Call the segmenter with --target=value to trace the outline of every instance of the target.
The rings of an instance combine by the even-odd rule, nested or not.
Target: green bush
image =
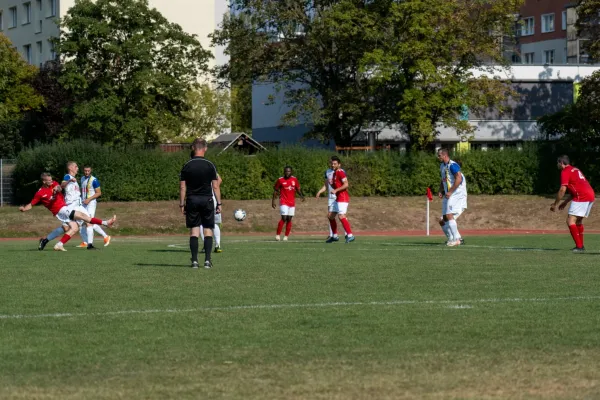
[[[75,141],[69,143],[45,145],[23,151],[19,154],[14,176],[16,199],[20,204],[29,201],[40,185],[39,173],[47,170],[59,179],[64,175],[66,162],[70,160],[78,161],[79,165],[90,164],[102,184],[104,200],[121,201],[145,201],[178,199],[178,175],[182,166],[189,158],[189,152],[165,153],[158,150],[146,150],[138,148],[115,149],[84,141]],[[223,179],[222,194],[224,199],[269,199],[272,195],[274,182],[282,175],[284,166],[291,165],[306,195],[313,195],[321,188],[331,151],[298,147],[287,147],[282,149],[265,151],[253,156],[246,156],[234,151],[228,151],[220,155],[209,150],[207,157],[214,162]],[[547,194],[555,191],[558,186],[558,172],[555,167],[555,157],[562,150],[554,144],[535,143],[525,146],[522,150],[512,149],[468,152],[452,157],[461,161],[471,194]],[[387,196],[424,195],[428,186],[436,192],[440,181],[439,164],[433,154],[419,153],[378,152],[372,153],[356,152],[347,156],[341,156],[343,167],[349,176],[351,196]],[[592,182],[600,183],[599,168],[583,167]]]

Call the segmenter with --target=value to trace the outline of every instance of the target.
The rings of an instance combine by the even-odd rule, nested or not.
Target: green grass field
[[[565,236],[473,237],[461,248],[444,248],[440,238],[360,238],[352,244],[324,244],[321,238],[297,238],[287,243],[277,243],[268,238],[252,237],[224,238],[224,253],[213,255],[213,270],[190,270],[186,237],[116,238],[111,246],[95,253],[72,247],[79,242],[68,243],[69,252],[37,251],[37,241],[0,242],[0,398],[5,399],[364,399],[379,398],[460,399],[600,399],[600,250],[600,236],[586,235],[587,254],[570,254],[571,239]]]

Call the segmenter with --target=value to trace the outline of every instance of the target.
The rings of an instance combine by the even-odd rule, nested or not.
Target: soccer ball
[[[237,221],[241,221],[245,220],[246,216],[246,212],[242,209],[236,209],[234,213],[234,217]]]

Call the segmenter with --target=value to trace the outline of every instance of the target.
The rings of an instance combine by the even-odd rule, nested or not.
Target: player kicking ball
[[[595,194],[593,189],[580,170],[570,165],[570,161],[568,156],[564,155],[557,159],[557,166],[561,173],[561,186],[559,190],[555,201],[550,208],[552,212],[556,211],[557,205],[559,210],[563,210],[570,201],[571,203],[568,213],[567,222],[568,227],[576,246],[571,250],[575,253],[582,253],[585,251],[584,242],[584,230],[583,219],[589,217],[595,198]],[[559,205],[568,190],[572,198],[566,200]]]
[[[34,205],[40,203],[46,207],[63,225],[67,229],[59,242],[54,247],[54,251],[65,251],[64,246],[78,230],[79,226],[76,221],[83,221],[87,223],[102,225],[112,227],[116,220],[116,214],[110,219],[105,221],[95,218],[91,218],[81,206],[75,206],[69,207],[66,205],[61,186],[57,182],[53,180],[51,174],[45,172],[41,174],[42,186],[29,204],[19,207],[19,211],[26,212],[32,209]]]
[[[438,196],[442,201],[442,216],[439,223],[447,238],[446,245],[452,247],[465,244],[459,232],[456,220],[467,208],[467,189],[466,180],[460,169],[460,165],[454,161],[450,159],[448,149],[440,149],[437,155],[440,165],[441,181]]]
[[[275,182],[272,200],[272,208],[276,210],[276,197],[279,197],[280,211],[281,218],[278,224],[275,239],[280,242],[281,238],[281,234],[284,224],[286,225],[285,235],[282,241],[287,241],[292,228],[292,220],[295,213],[295,196],[297,192],[304,203],[305,198],[301,190],[299,182],[296,177],[292,176],[292,169],[289,165],[284,168],[284,175]]]

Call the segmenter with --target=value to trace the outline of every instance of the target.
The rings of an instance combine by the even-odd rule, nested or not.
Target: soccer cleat
[[[460,238],[459,240],[451,241],[450,241],[445,245],[449,247],[454,247],[462,245],[461,244]]]
[[[104,238],[104,247],[108,246],[109,245],[111,240],[111,236],[107,236],[105,237]]]
[[[464,245],[465,243],[463,238],[461,238],[460,241],[460,245]]]
[[[338,242],[340,240],[338,236],[331,236],[333,237],[329,237],[325,242],[325,243],[329,243]]]
[[[213,266],[211,261],[205,261],[204,264],[204,268],[207,269],[211,269],[212,267]]]
[[[222,248],[221,250],[220,246],[216,246],[214,250],[215,253],[222,253]]]
[[[199,263],[197,261],[193,261],[191,267],[193,269],[198,269],[199,267]]]
[[[58,242],[54,247],[54,251],[67,251],[64,247],[64,246],[62,242]]]
[[[280,235],[276,235],[275,239],[276,241],[280,241],[281,240]]]
[[[39,241],[39,243],[38,250],[40,251],[44,250],[45,246],[48,244],[49,240],[45,238],[41,238]]]
[[[89,245],[85,242],[83,242],[81,243],[75,247],[79,248],[87,248],[88,246]]]
[[[584,253],[585,251],[585,247],[580,248],[576,247],[572,249],[572,252],[575,253]]]
[[[284,236],[283,241],[288,241],[288,236]]]
[[[355,236],[353,235],[351,236],[346,236],[345,243],[349,243],[354,241],[355,240]]]
[[[93,244],[92,245],[91,243],[87,245],[87,250],[96,250],[98,249],[94,247]]]
[[[108,227],[112,227],[116,221],[117,218],[116,215],[113,215],[113,217],[107,221],[107,225]]]

